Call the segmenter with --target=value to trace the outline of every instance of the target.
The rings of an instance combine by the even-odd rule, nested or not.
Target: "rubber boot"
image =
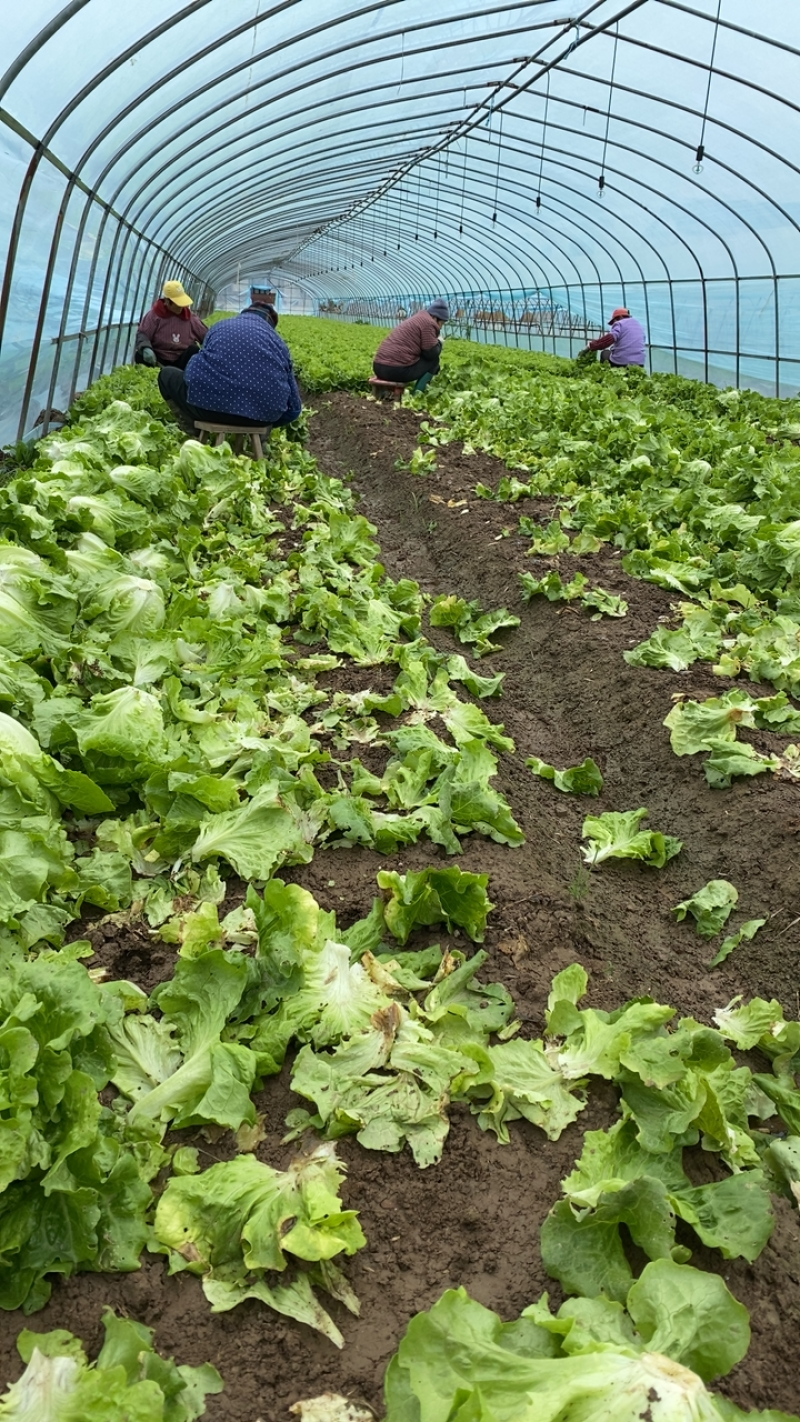
[[[418,379],[414,387],[414,393],[420,393],[425,390],[430,383],[433,377],[433,372],[428,371]]]

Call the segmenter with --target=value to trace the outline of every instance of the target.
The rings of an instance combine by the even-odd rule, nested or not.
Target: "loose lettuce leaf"
[[[722,879],[710,881],[688,899],[676,905],[672,911],[679,922],[684,920],[688,913],[694,918],[698,933],[703,937],[710,938],[720,932],[738,901],[738,891],[729,881]]]
[[[171,1178],[158,1204],[154,1233],[164,1252],[169,1254],[171,1273],[186,1269],[203,1277],[204,1288],[215,1312],[225,1311],[248,1297],[258,1297],[280,1311],[320,1328],[339,1347],[343,1341],[338,1329],[317,1303],[315,1318],[309,1318],[309,1276],[295,1270],[294,1261],[298,1259],[322,1265],[313,1278],[330,1292],[337,1292],[323,1267],[340,1254],[352,1255],[366,1243],[354,1211],[343,1211],[338,1193],[344,1168],[330,1145],[321,1144],[308,1156],[298,1157],[285,1172],[271,1168],[246,1153],[197,1175]],[[287,1275],[287,1280],[273,1287],[271,1280],[274,1274]]]
[[[488,913],[493,906],[489,901],[486,891],[489,876],[465,872],[455,868],[440,870],[427,868],[401,875],[395,871],[380,871],[377,877],[379,886],[388,895],[384,907],[386,926],[403,945],[415,927],[426,927],[436,923],[444,923],[450,931],[461,927],[475,943],[483,941]]]
[[[609,1301],[568,1300],[554,1317],[549,1311],[546,1295],[512,1323],[502,1323],[495,1314],[469,1298],[464,1289],[448,1290],[429,1311],[413,1318],[385,1377],[386,1422],[567,1422],[594,1422],[604,1416],[621,1422],[711,1422],[798,1422],[794,1417],[774,1412],[746,1414],[708,1390],[703,1379],[725,1373],[743,1355],[748,1339],[746,1313],[719,1279],[664,1260],[648,1264],[630,1294],[630,1314]],[[662,1347],[674,1349],[674,1355],[657,1350]]]
[[[602,788],[603,777],[596,763],[588,757],[579,765],[560,771],[533,755],[524,763],[537,775],[554,783],[556,789],[566,792],[597,796]]]
[[[742,924],[740,928],[724,939],[715,955],[711,960],[709,966],[717,966],[725,960],[742,942],[751,940],[762,926],[767,923],[768,919],[752,919]]]
[[[638,825],[648,814],[647,808],[626,812],[606,812],[598,817],[588,816],[584,821],[582,836],[590,842],[583,849],[584,859],[592,867],[611,857],[639,859],[654,867],[663,867],[666,862],[680,852],[682,841],[654,830],[639,830]]]
[[[41,1335],[24,1329],[17,1341],[18,1350],[27,1367],[21,1378],[0,1399],[0,1417],[12,1422],[160,1422],[193,1422],[205,1414],[205,1397],[223,1391],[223,1382],[214,1366],[189,1367],[161,1357],[153,1347],[153,1330],[129,1319],[119,1318],[108,1308],[102,1315],[106,1339],[95,1363],[89,1364],[80,1341],[64,1329]]]

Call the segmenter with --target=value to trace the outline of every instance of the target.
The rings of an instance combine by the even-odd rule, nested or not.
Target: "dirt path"
[[[483,706],[516,739],[516,755],[503,758],[499,781],[527,838],[516,850],[475,837],[465,842],[462,867],[491,874],[487,977],[506,981],[531,1034],[538,1035],[553,973],[579,959],[590,973],[590,1002],[607,1008],[645,992],[703,1021],[738,992],[777,997],[796,1015],[800,900],[797,871],[800,792],[765,776],[717,793],[707,787],[698,758],[678,760],[661,723],[678,691],[712,696],[725,687],[705,668],[680,675],[628,667],[621,656],[669,612],[670,595],[624,575],[615,552],[561,562],[562,577],[581,566],[593,582],[625,595],[631,607],[626,619],[592,622],[587,610],[519,600],[517,572],[547,566],[526,556],[527,541],[514,532],[520,512],[546,517],[546,504],[497,505],[474,498],[475,483],[495,484],[503,466],[450,445],[440,451],[439,470],[423,479],[394,469],[416,444],[418,415],[340,394],[313,400],[312,451],[328,474],[351,477],[364,513],[376,524],[387,571],[418,580],[425,591],[478,598],[486,609],[507,604],[523,621],[478,670],[506,672],[502,698]],[[370,1154],[349,1139],[338,1146],[349,1167],[345,1201],[360,1211],[369,1246],[346,1267],[363,1307],[360,1320],[332,1308],[347,1340],[342,1354],[309,1330],[281,1319],[253,1302],[222,1316],[211,1316],[197,1280],[181,1275],[169,1279],[158,1257],[130,1276],[83,1276],[56,1287],[52,1303],[32,1320],[2,1316],[0,1380],[19,1374],[12,1340],[21,1326],[75,1328],[91,1347],[99,1344],[99,1307],[106,1302],[157,1328],[157,1346],[184,1362],[214,1361],[227,1381],[223,1397],[209,1400],[207,1416],[220,1422],[287,1422],[290,1402],[330,1388],[380,1408],[384,1368],[410,1316],[457,1283],[508,1319],[547,1288],[555,1306],[561,1299],[539,1261],[539,1228],[581,1146],[582,1130],[611,1123],[614,1094],[599,1092],[580,1121],[554,1145],[523,1121],[512,1126],[512,1144],[501,1148],[467,1114],[455,1110],[442,1164],[421,1172],[409,1157]],[[754,1343],[723,1389],[740,1406],[797,1409],[795,1350],[800,1322],[800,1225],[789,1205],[778,1201],[774,1238],[754,1267],[695,1249],[694,1263],[722,1270],[729,1286],[751,1310]],[[524,768],[533,753],[562,767],[592,754],[606,778],[600,809],[649,808],[651,826],[684,839],[683,853],[660,872],[622,863],[587,874],[579,850],[582,819],[596,802],[560,794]],[[669,909],[714,876],[734,882],[746,917],[773,915],[768,926],[718,970],[708,971],[709,947],[686,924],[676,925]],[[348,923],[367,912],[384,858],[361,849],[318,853],[310,865],[287,873]],[[101,955],[114,972],[148,984],[171,972],[169,958],[141,936],[107,941]],[[292,1150],[280,1144],[283,1117],[296,1102],[282,1080],[268,1082],[262,1100],[270,1133],[258,1155],[284,1166]],[[443,852],[424,842],[390,861],[405,870],[440,860]],[[230,1153],[224,1140],[198,1143],[215,1159]],[[448,632],[430,633],[437,646],[460,651]]]

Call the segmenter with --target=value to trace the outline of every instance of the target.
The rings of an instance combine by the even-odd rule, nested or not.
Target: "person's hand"
[[[150,367],[155,367],[158,362],[155,354],[152,348],[148,347],[143,347],[141,354],[142,363]]]
[[[443,344],[445,339],[445,334],[443,330],[440,330],[438,338],[440,343]]]

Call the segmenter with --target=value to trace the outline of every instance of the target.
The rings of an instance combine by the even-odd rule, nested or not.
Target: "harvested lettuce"
[[[42,1334],[23,1329],[16,1343],[26,1368],[20,1379],[0,1398],[0,1417],[6,1422],[193,1422],[205,1414],[205,1396],[222,1393],[224,1383],[214,1366],[189,1367],[161,1357],[153,1347],[154,1330],[106,1309],[102,1318],[106,1339],[95,1362],[90,1364],[81,1342],[65,1329]]]
[[[502,1323],[496,1314],[471,1299],[463,1288],[447,1291],[432,1309],[413,1318],[387,1371],[385,1387],[386,1422],[600,1422],[608,1417],[609,1422],[708,1422],[798,1422],[797,1418],[781,1412],[745,1413],[707,1387],[707,1383],[727,1373],[745,1354],[749,1341],[747,1311],[734,1299],[720,1278],[668,1260],[647,1264],[639,1280],[628,1291],[626,1308],[605,1298],[569,1300],[552,1316],[546,1295],[512,1323]]]

